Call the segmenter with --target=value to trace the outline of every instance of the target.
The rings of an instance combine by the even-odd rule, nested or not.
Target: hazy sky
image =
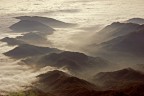
[[[118,19],[119,20],[127,18],[136,17],[144,17],[144,13],[143,15],[144,9],[144,0],[1,0],[0,3],[0,12],[1,14],[14,13],[23,13],[40,12],[47,15],[48,16],[55,17],[64,20],[82,22],[90,22],[92,23],[96,18],[97,23],[102,23],[106,21],[105,17],[106,19],[107,17],[107,21]]]

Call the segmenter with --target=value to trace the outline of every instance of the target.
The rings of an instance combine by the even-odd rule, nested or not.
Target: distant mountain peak
[[[135,70],[131,68],[124,68],[126,69],[117,70],[119,71],[107,72],[101,72],[94,76],[96,77],[93,77],[97,80],[102,81],[110,81],[115,82],[115,80],[118,81],[139,81],[144,80],[144,74],[141,72]]]
[[[42,74],[36,77],[42,78],[41,77],[56,76],[57,78],[60,77],[64,77],[62,76],[67,77],[71,76],[62,71],[56,70],[52,70],[54,71],[50,71],[46,73]]]
[[[71,27],[76,26],[76,24],[63,22],[64,21],[57,20],[53,18],[44,17],[38,16],[18,16],[20,17],[15,17],[16,19],[25,20],[30,20],[39,22],[52,27],[60,28],[63,27],[61,28],[67,27]]]
[[[132,23],[139,24],[141,24],[139,25],[144,24],[144,19],[142,18],[132,18],[124,22],[128,23]]]
[[[44,32],[48,32],[46,33],[52,34],[53,31],[56,31],[54,29],[40,22],[31,20],[20,20],[20,21],[16,23],[9,27],[9,28],[15,32],[36,32],[34,31],[38,32],[42,32],[43,33]]]
[[[45,54],[59,52],[61,51],[55,48],[46,47],[42,47],[38,46],[27,44],[22,44],[17,47],[7,52],[3,53],[4,55],[9,56],[14,58],[18,58],[19,59],[20,58],[24,58],[34,56]]]
[[[12,38],[6,37],[0,40],[0,41],[5,42],[9,45],[14,46],[15,45],[19,45],[27,43],[26,42],[19,40],[15,38]]]

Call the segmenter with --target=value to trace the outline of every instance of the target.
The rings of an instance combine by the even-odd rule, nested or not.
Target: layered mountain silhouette
[[[46,73],[42,74],[38,76],[37,75],[38,81],[34,82],[34,85],[32,85],[36,87],[31,87],[30,89],[23,92],[23,95],[25,96],[29,95],[40,96],[143,96],[144,94],[143,90],[144,88],[144,83],[141,82],[137,83],[137,82],[123,87],[123,89],[116,89],[116,88],[112,90],[108,90],[102,91],[101,88],[100,88],[93,84],[88,82],[88,81],[74,77],[72,75],[62,72],[63,71],[53,70],[55,71],[50,71]],[[124,69],[124,71],[133,70],[131,69]],[[120,72],[121,74],[126,73],[124,72]],[[19,93],[14,95],[19,95]],[[118,74],[120,73],[115,73]]]
[[[46,93],[50,94],[54,94],[56,96],[143,96],[144,92],[143,91],[143,84],[137,83],[136,83],[132,85],[126,86],[122,89],[116,90],[118,89],[113,90],[109,90],[103,91],[98,87],[97,86],[82,79],[76,78],[78,77],[74,77],[71,75],[63,72],[61,71],[56,70],[52,71],[42,74],[37,77],[39,80],[36,82],[35,83],[36,88],[40,89],[41,90],[46,94]]]
[[[125,23],[116,22],[112,23],[112,24],[107,26],[93,36],[94,40],[93,42],[98,43],[100,43],[105,42],[114,38],[118,38],[117,37],[126,35],[133,32],[139,31],[144,29],[144,25],[142,25],[131,23]]]
[[[144,24],[144,19],[142,18],[134,18],[130,19],[124,22],[128,23],[132,23],[139,24]]]
[[[51,18],[44,17],[36,16],[21,16],[19,17],[15,17],[16,19],[25,20],[36,21],[44,24],[49,26],[58,28],[62,27],[66,28],[64,27],[71,27],[76,25],[77,24],[67,23]]]
[[[21,45],[20,45],[17,47],[5,53],[4,54],[4,55],[9,56],[15,58],[25,58],[26,57],[39,55],[46,54],[54,52],[60,52],[60,50],[53,48],[45,47],[41,47],[27,44],[23,44]]]
[[[92,37],[94,38],[92,42],[86,48],[87,51],[91,54],[95,56],[98,56],[109,59],[111,61],[116,63],[120,63],[133,64],[142,63],[143,61],[142,57],[144,56],[144,45],[143,41],[144,25],[135,24],[131,23],[123,23],[115,22],[117,23],[112,23],[112,24],[107,26],[103,29],[97,33]]]
[[[111,51],[116,51],[120,52],[127,53],[137,56],[144,56],[144,37],[143,39],[144,35],[144,30],[140,30],[142,31],[137,31],[130,33],[127,35],[118,37],[111,40],[103,43],[99,45],[103,47],[100,48],[105,49]]]
[[[1,39],[0,41],[5,42],[7,42],[7,44],[12,46],[17,45],[25,44],[25,42],[14,38],[4,37],[6,38]]]
[[[11,46],[24,44],[28,44],[40,46],[42,45],[43,46],[50,45],[51,43],[51,42],[47,40],[46,36],[44,36],[44,35],[33,32],[31,32],[29,33],[24,34],[21,36],[17,36],[16,38],[12,38],[6,37],[0,40],[1,42],[5,42],[9,45]]]
[[[15,32],[39,32],[44,33],[51,34],[54,32],[52,31],[56,31],[54,29],[44,24],[37,21],[27,20],[22,20],[18,22],[9,27],[9,28]]]
[[[55,31],[52,27],[56,28],[65,27],[71,27],[76,24],[67,23],[57,20],[51,18],[35,16],[21,16],[15,18],[21,20],[10,27],[13,31],[18,32],[24,32],[23,36],[19,36],[15,38],[6,37],[0,40],[3,42],[7,42],[9,46],[10,45],[18,45],[17,47],[7,52],[3,53],[5,55],[11,57],[15,59],[22,59],[21,61],[28,65],[37,65],[31,68],[36,68],[35,72],[36,71],[45,69],[45,67],[49,66],[60,69],[66,69],[68,73],[61,71],[57,70],[46,72],[35,77],[38,79],[32,82],[32,86],[30,85],[27,90],[23,91],[24,96],[84,96],[144,96],[144,72],[143,74],[144,64],[142,63],[135,63],[135,65],[130,65],[132,67],[130,68],[127,67],[129,63],[126,57],[135,56],[134,58],[130,58],[130,64],[134,61],[140,61],[140,57],[142,60],[144,56],[144,26],[143,24],[144,20],[140,18],[133,18],[124,22],[126,23],[115,22],[107,26],[93,36],[93,42],[90,44],[89,49],[96,57],[90,56],[83,53],[77,52],[73,52],[60,50],[55,48],[45,47],[36,46],[35,44],[41,44],[47,42],[46,36],[52,34],[53,31]],[[113,60],[117,59],[118,64],[124,69],[119,70],[113,67],[116,65],[108,61],[109,60]],[[19,94],[17,93],[12,96],[19,96]],[[125,61],[127,63],[121,63],[121,61]],[[107,61],[102,57],[106,57]],[[113,70],[108,72],[107,70]],[[122,59],[118,57],[124,58]]]
[[[107,72],[101,72],[95,75],[94,78],[94,82],[97,83],[101,84],[101,85],[106,87],[107,88],[113,88],[111,89],[115,88],[115,89],[117,88],[122,89],[120,88],[125,88],[126,86],[130,86],[131,84],[135,84],[139,83],[138,84],[143,82],[144,78],[144,74],[142,72],[134,70],[135,69],[129,68],[125,68],[127,69],[117,70],[119,71]]]
[[[61,71],[55,70],[53,71],[51,71],[44,74],[39,75],[38,78],[39,78],[38,85],[36,82],[36,86],[40,89],[41,89],[45,92],[50,92],[55,95],[58,96],[79,96],[77,95],[75,94],[78,94],[80,92],[82,92],[86,90],[88,91],[91,90],[89,91],[93,91],[97,89],[98,89],[95,85],[84,80],[80,79],[76,77],[74,77]],[[82,94],[80,95],[81,96],[82,96]]]
[[[65,51],[64,52],[58,53],[54,53],[38,57],[37,59],[32,57],[33,58],[29,58],[23,61],[27,64],[37,64],[39,66],[50,66],[60,68],[64,67],[68,69],[69,69],[70,72],[74,73],[85,72],[91,69],[92,72],[92,68],[94,70],[104,69],[103,68],[111,66],[112,63],[106,60],[99,57],[94,57],[88,56],[82,53],[77,52],[73,52]]]

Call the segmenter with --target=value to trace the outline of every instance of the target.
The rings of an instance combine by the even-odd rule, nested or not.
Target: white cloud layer
[[[81,26],[79,27],[87,28],[95,25],[99,25],[111,23],[111,22],[125,20],[129,18],[138,17],[144,18],[144,8],[143,3],[144,5],[144,0],[1,0],[0,3],[0,14],[5,16],[3,17],[0,16],[0,29],[2,28],[2,30],[0,30],[0,34],[1,34],[0,39],[7,36],[12,37],[14,37],[20,34],[9,33],[5,33],[5,25],[9,26],[9,19],[6,18],[5,15],[15,13],[15,14],[20,13],[32,13],[31,15],[35,14],[43,16],[55,18],[62,21],[69,22],[77,23]],[[32,84],[30,83],[37,79],[34,77],[39,74],[48,71],[53,70],[56,68],[47,67],[38,71],[37,72],[25,65],[20,65],[16,64],[20,61],[16,61],[2,55],[2,53],[7,51],[13,48],[14,47],[9,47],[4,43],[0,42],[0,94],[1,92],[10,91],[17,91],[23,89],[22,85],[23,86],[30,85]],[[82,31],[77,28],[78,29],[62,29],[57,31],[57,32],[47,38],[53,42],[55,47],[62,48],[64,49],[75,45],[76,40],[72,39],[72,36],[80,33]],[[71,9],[72,13],[67,11],[70,11]],[[85,34],[90,34],[89,32]],[[8,23],[8,25],[6,24],[4,23]],[[83,37],[83,34],[82,36],[79,37]],[[86,33],[81,33],[84,34]]]
[[[0,94],[5,94],[9,92],[16,92],[22,90],[23,90],[27,87],[25,86],[32,86],[32,84],[31,83],[35,81],[36,80],[37,80],[36,76],[38,76],[40,74],[45,73],[49,71],[56,70],[57,68],[50,67],[48,66],[36,71],[36,70],[31,68],[31,67],[24,65],[20,65],[19,62],[21,61],[17,61],[9,58],[3,55],[2,53],[7,51],[13,48],[14,47],[8,47],[5,43],[1,43],[0,41],[0,50],[1,48],[0,53]],[[60,70],[68,72],[67,70],[59,69],[57,70]]]

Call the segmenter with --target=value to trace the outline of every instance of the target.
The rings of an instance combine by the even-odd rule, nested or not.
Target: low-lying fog
[[[10,58],[3,55],[2,53],[7,52],[9,50],[15,48],[13,47],[8,47],[7,44],[0,42],[0,86],[1,84],[0,88],[0,92],[2,95],[2,93],[4,94],[8,92],[16,92],[21,90],[26,89],[27,86],[32,86],[31,83],[35,81],[36,80],[37,80],[36,76],[38,76],[40,74],[45,73],[49,71],[56,70],[57,68],[50,67],[46,67],[39,70],[35,70],[34,68],[28,67],[30,66],[20,64],[20,61],[18,60],[14,60]],[[61,70],[67,72],[68,72],[67,70],[59,69],[57,70]]]
[[[132,16],[144,18],[143,13],[144,9],[142,3],[143,5],[143,0],[88,0],[22,0],[22,2],[19,0],[13,0],[9,1],[3,0],[0,3],[0,13],[2,14],[0,17],[0,39],[4,38],[5,37],[15,37],[22,34],[16,33],[10,33],[10,29],[7,29],[9,26],[17,21],[12,17],[18,16],[31,15],[35,15],[49,17],[57,19],[65,22],[69,22],[78,24],[78,26],[74,28],[61,28],[54,32],[54,34],[48,36],[48,40],[49,40],[53,43],[53,47],[59,48],[60,49],[69,50],[80,51],[79,47],[83,46],[87,42],[87,38],[99,30],[106,25],[107,25],[115,21],[123,21],[134,17]],[[15,48],[9,46],[5,43],[0,42],[0,93],[4,93],[8,91],[17,91],[26,88],[22,86],[31,86],[31,82],[35,81],[36,80],[36,76],[42,73],[52,70],[57,69],[50,67],[46,67],[40,70],[36,71],[28,66],[24,65],[19,65],[20,62],[12,59],[3,55],[2,53],[6,52],[9,50]],[[66,71],[68,70],[58,69],[61,70]],[[136,13],[139,12],[139,14]],[[17,6],[14,5],[19,5]]]

